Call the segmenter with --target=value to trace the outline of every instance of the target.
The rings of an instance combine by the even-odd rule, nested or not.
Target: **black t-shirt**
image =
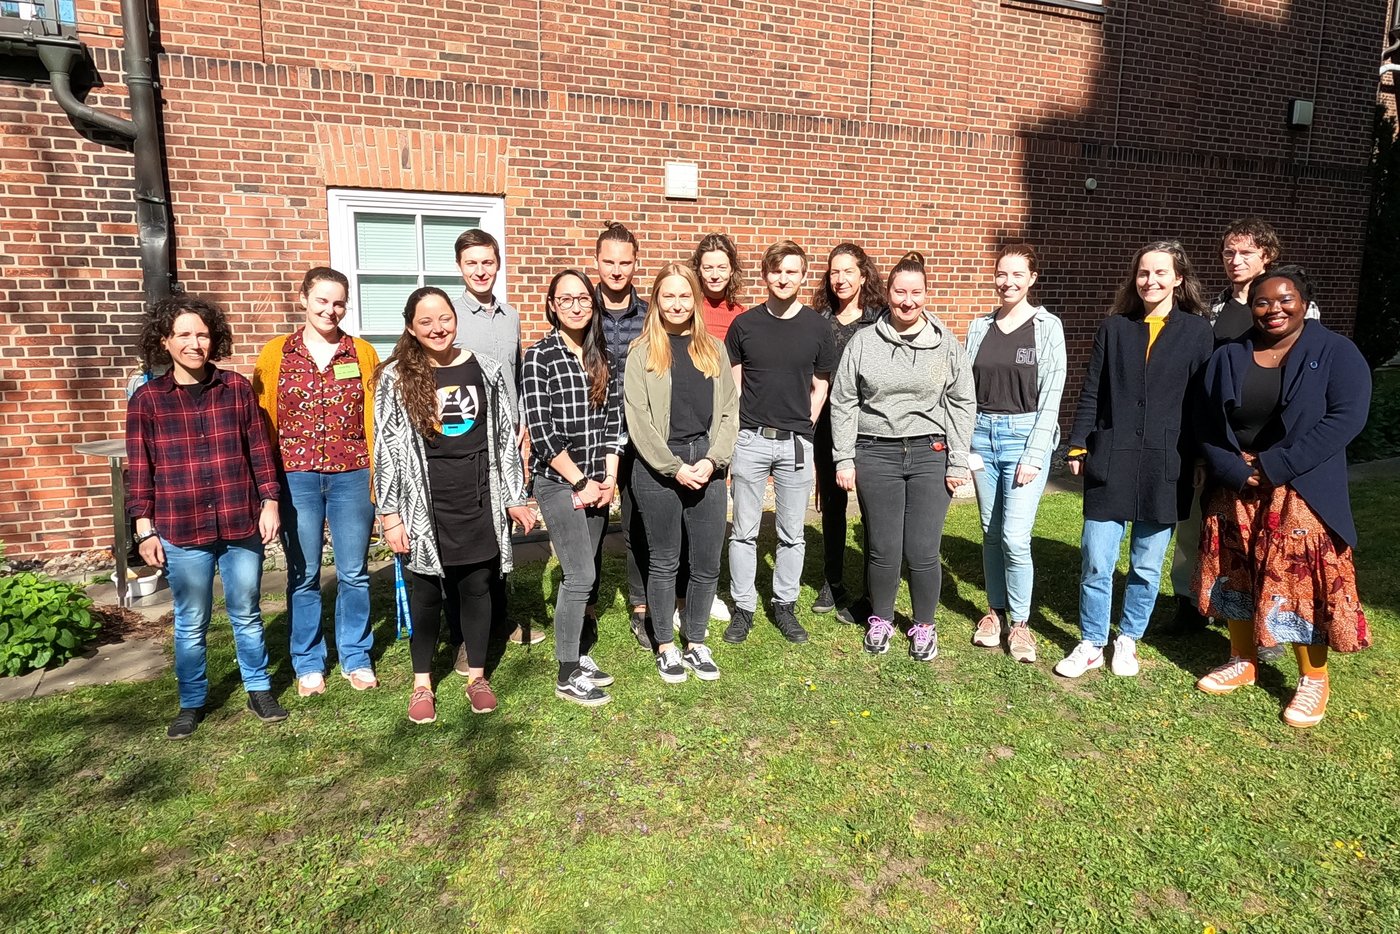
[[[672,358],[671,375],[672,383],[669,443],[688,443],[708,435],[713,415],[714,402],[712,381],[698,370],[690,356],[691,335],[669,335]]]
[[[478,362],[473,355],[464,362],[435,369],[440,429],[437,437],[428,439],[427,454],[428,458],[447,458],[464,457],[485,450],[487,446],[485,427],[486,416],[484,379]]]
[[[1038,398],[1037,379],[1037,363],[1033,316],[1011,332],[1005,334],[993,321],[985,334],[973,364],[973,371],[978,411],[996,414],[1023,414],[1037,411]]]
[[[736,317],[726,337],[726,345],[732,364],[743,366],[740,407],[740,427],[752,429],[763,427],[791,431],[810,439],[813,433],[811,417],[811,383],[815,373],[832,374],[837,360],[830,322],[817,312],[805,306],[786,319],[780,319],[771,314],[763,303]]]
[[[1244,379],[1239,403],[1229,414],[1229,421],[1242,450],[1254,452],[1264,451],[1282,439],[1284,433],[1282,423],[1278,417],[1282,392],[1282,367],[1266,368],[1251,360]]]
[[[1236,300],[1232,296],[1225,303],[1214,323],[1215,341],[1217,347],[1235,340],[1242,336],[1253,327],[1254,321],[1252,311],[1247,305]]]

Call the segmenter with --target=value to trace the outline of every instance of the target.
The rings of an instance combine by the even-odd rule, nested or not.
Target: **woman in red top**
[[[347,310],[349,280],[341,273],[325,266],[308,271],[300,288],[301,326],[289,336],[276,338],[263,347],[254,368],[253,387],[270,428],[283,474],[282,512],[288,576],[288,604],[291,612],[290,649],[300,697],[324,693],[327,651],[322,632],[321,568],[325,527],[329,523],[337,575],[335,634],[341,673],[357,691],[378,686],[370,659],[373,637],[369,619],[369,579],[366,556],[374,515],[370,494],[370,449],[372,438],[372,378],[380,360],[370,344],[346,334],[340,326]]]
[[[734,317],[745,310],[738,301],[742,271],[737,250],[731,239],[726,234],[712,233],[703,237],[693,253],[691,263],[701,283],[703,294],[703,315],[707,331],[718,340],[723,341]]]

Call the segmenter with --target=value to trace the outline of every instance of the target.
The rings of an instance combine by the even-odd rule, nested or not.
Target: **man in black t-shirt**
[[[773,619],[783,636],[793,643],[807,642],[808,635],[796,618],[795,609],[805,552],[805,518],[813,480],[812,443],[815,420],[827,396],[830,374],[836,365],[835,350],[829,321],[796,299],[807,271],[807,254],[792,240],[783,240],[766,250],[761,266],[769,294],[765,302],[734,318],[725,342],[740,394],[740,430],[730,470],[733,499],[733,517],[729,556],[733,610],[725,641],[738,644],[747,638],[756,608],[757,540],[767,480],[773,478],[778,541],[773,576]]]

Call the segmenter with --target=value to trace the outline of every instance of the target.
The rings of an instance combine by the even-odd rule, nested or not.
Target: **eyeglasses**
[[[553,300],[556,308],[563,310],[572,310],[578,308],[591,307],[591,298],[586,295],[580,295],[578,296],[556,296]]]
[[[1226,249],[1221,252],[1222,261],[1230,262],[1237,258],[1244,260],[1250,260],[1261,255],[1261,251],[1255,250],[1244,250],[1238,251]]]

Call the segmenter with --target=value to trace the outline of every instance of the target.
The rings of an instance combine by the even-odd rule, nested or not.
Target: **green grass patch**
[[[493,678],[502,706],[492,717],[472,717],[455,674],[442,680],[436,725],[408,724],[409,652],[383,624],[382,689],[357,695],[337,676],[324,697],[297,699],[286,659],[284,617],[270,617],[269,639],[290,721],[266,728],[245,712],[226,624],[217,622],[210,652],[215,708],[190,742],[168,743],[162,730],[177,706],[174,677],[0,706],[0,927],[8,931],[382,930],[581,931],[1193,931],[1400,931],[1400,781],[1396,765],[1399,584],[1395,572],[1400,479],[1357,489],[1361,587],[1379,644],[1363,654],[1335,659],[1333,705],[1319,729],[1297,733],[1279,721],[1296,674],[1291,658],[1266,672],[1261,688],[1213,699],[1193,690],[1193,680],[1227,653],[1219,629],[1189,640],[1147,639],[1136,680],[1095,672],[1074,683],[1057,680],[1049,669],[1077,640],[1079,498],[1061,493],[1044,500],[1036,532],[1038,665],[1026,666],[970,645],[971,626],[984,609],[976,508],[955,506],[948,522],[941,655],[933,664],[912,663],[900,642],[883,658],[863,655],[858,629],[804,614],[812,643],[792,648],[763,620],[743,647],[714,642],[722,680],[665,686],[627,631],[620,560],[609,558],[599,661],[618,676],[612,705],[590,712],[553,699],[551,643],[507,650]],[[513,614],[544,617],[554,566],[527,567],[512,578]],[[375,611],[387,620],[393,594],[377,583]],[[808,581],[820,573],[816,529],[811,530]],[[849,579],[859,580],[857,554],[850,548]]]

